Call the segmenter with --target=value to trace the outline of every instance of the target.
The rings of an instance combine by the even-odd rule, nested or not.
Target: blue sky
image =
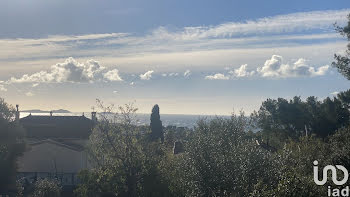
[[[40,108],[46,110],[64,108],[73,111],[89,111],[97,98],[116,105],[135,101],[141,112],[149,112],[154,104],[159,104],[162,113],[190,114],[230,114],[233,110],[238,111],[242,109],[248,113],[258,108],[264,99],[281,97],[290,98],[296,95],[303,97],[316,96],[322,99],[349,88],[350,83],[339,74],[330,66],[334,53],[343,53],[346,48],[347,41],[333,30],[333,22],[344,25],[346,21],[346,15],[350,13],[350,4],[346,1],[168,1],[104,1],[78,0],[73,2],[66,0],[55,1],[37,0],[19,1],[21,0],[0,1],[0,96],[13,104],[20,104],[22,109]]]

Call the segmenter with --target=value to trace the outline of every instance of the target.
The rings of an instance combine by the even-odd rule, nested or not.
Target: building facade
[[[30,115],[18,120],[25,130],[26,131],[27,147],[25,152],[18,160],[18,179],[21,179],[25,183],[32,183],[41,178],[57,179],[63,187],[71,187],[79,183],[77,177],[77,173],[84,169],[90,168],[86,149],[86,145],[96,120],[96,113],[92,112],[92,119],[87,118],[84,116],[55,116],[51,113],[47,116],[36,116]],[[20,117],[16,114],[16,118]]]

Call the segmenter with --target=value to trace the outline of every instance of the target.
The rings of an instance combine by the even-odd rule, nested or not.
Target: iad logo
[[[331,171],[332,175],[332,181],[337,185],[341,185],[345,184],[348,180],[348,178],[349,174],[347,169],[343,166],[339,165],[336,165],[335,167],[331,165],[327,165],[323,170],[323,176],[321,181],[319,180],[318,175],[318,161],[314,161],[314,182],[318,185],[324,185],[327,181],[328,177],[327,174],[329,170]],[[336,167],[337,168],[342,171],[344,175],[343,180],[339,181],[337,179],[337,171]]]
[[[318,175],[319,177],[318,161],[314,161],[314,182],[318,185],[325,185],[328,179],[328,171],[330,171],[332,176],[332,180],[334,184],[340,186],[340,185],[344,185],[348,180],[349,175],[348,171],[344,166],[340,165],[334,165],[336,166],[328,165],[323,168],[322,176],[323,175],[322,179],[320,182]],[[340,189],[336,188],[332,189],[331,186],[328,186],[328,196],[349,196],[349,186],[344,187],[346,188]],[[342,171],[344,176],[342,180],[338,180],[337,175],[337,169],[341,170]]]

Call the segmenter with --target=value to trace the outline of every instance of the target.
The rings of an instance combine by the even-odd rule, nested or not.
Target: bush
[[[200,121],[189,141],[185,147],[185,153],[168,157],[171,161],[167,162],[169,171],[164,173],[171,175],[169,179],[171,190],[185,196],[246,196],[254,190],[254,186],[261,180],[264,184],[270,184],[276,182],[275,165],[272,153],[259,146],[245,133],[246,121],[245,116],[241,116],[234,116],[230,119],[217,118],[210,121]]]
[[[60,197],[61,189],[61,188],[59,185],[58,181],[45,179],[39,179],[35,184],[35,188],[34,190],[33,197]]]

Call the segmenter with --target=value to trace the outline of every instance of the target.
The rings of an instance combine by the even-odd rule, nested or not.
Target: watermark
[[[323,168],[322,175],[322,180],[319,180],[319,176],[318,161],[314,161],[313,163],[314,165],[313,169],[314,173],[314,182],[318,185],[324,185],[327,183],[328,179],[328,173],[330,170],[331,174],[331,178],[334,184],[340,186],[344,185],[348,181],[349,175],[348,171],[345,167],[341,165],[337,165],[333,166],[334,165],[328,165]],[[328,196],[347,197],[349,197],[349,186],[343,187],[342,189],[336,188],[331,188],[331,186],[328,186],[328,193],[327,191]],[[343,173],[343,177],[342,180],[338,180],[337,175],[337,170],[339,170]]]

